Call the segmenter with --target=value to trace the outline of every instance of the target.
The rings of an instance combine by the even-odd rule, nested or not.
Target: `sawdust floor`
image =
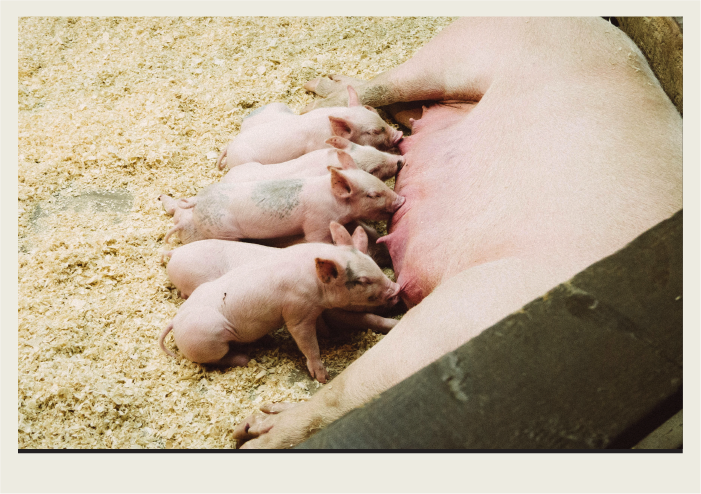
[[[264,402],[305,400],[321,386],[309,378],[302,355],[284,328],[252,345],[249,367],[219,371],[164,355],[158,346],[156,337],[182,304],[160,261],[164,235],[173,223],[156,198],[162,193],[178,196],[192,195],[224,175],[214,167],[220,149],[238,132],[241,119],[255,108],[274,101],[285,102],[297,112],[314,98],[301,87],[315,76],[339,73],[366,79],[403,62],[452,20],[441,18],[32,18],[19,21],[19,220],[19,349],[18,412],[19,448],[232,448],[232,428]],[[321,342],[322,356],[333,378],[382,336],[369,331],[342,335]]]

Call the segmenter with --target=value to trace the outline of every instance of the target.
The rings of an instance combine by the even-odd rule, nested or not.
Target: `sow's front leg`
[[[317,78],[305,84],[305,88],[323,97],[307,106],[302,113],[321,107],[342,106],[347,104],[347,85],[354,86],[361,103],[375,107],[385,107],[402,124],[410,127],[409,117],[417,119],[421,111],[421,105],[427,101],[479,101],[489,86],[499,66],[493,61],[499,58],[498,54],[509,49],[513,37],[507,36],[500,38],[488,35],[495,27],[498,20],[486,18],[463,18],[450,25],[423,47],[408,61],[375,77],[368,82],[343,76],[334,75],[329,78]],[[455,50],[454,46],[461,46],[461,50]],[[485,58],[485,52],[492,55]]]
[[[462,272],[443,283],[418,305],[410,310],[386,336],[347,368],[328,385],[318,391],[310,400],[278,414],[272,414],[265,408],[245,420],[234,431],[237,447],[250,448],[289,448],[305,440],[315,432],[394,385],[471,339],[509,314],[517,310],[556,284],[557,280],[549,280],[537,285],[526,283],[528,270],[532,268],[531,262],[510,258],[478,266]],[[436,328],[440,328],[441,338],[436,338]]]
[[[340,75],[332,75],[328,77],[320,77],[305,83],[304,88],[324,98],[315,101],[306,106],[300,113],[303,114],[318,108],[334,106],[344,103],[347,98],[347,86],[351,86],[358,91],[371,94],[382,92],[384,85],[375,78],[371,82]],[[411,128],[413,120],[419,120],[422,115],[423,106],[429,101],[400,102],[379,104],[385,101],[366,97],[368,101],[373,101],[377,107],[381,106],[391,115],[393,119],[406,127]],[[401,98],[398,94],[394,95],[387,94],[387,101],[397,100]],[[366,99],[360,98],[361,102],[367,105]]]

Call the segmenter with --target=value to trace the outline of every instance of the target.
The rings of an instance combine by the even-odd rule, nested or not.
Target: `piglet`
[[[159,344],[167,354],[176,356],[164,346],[165,337],[172,330],[179,350],[185,357],[194,362],[226,366],[246,365],[249,359],[235,344],[253,342],[284,324],[307,359],[307,367],[312,377],[323,383],[330,378],[321,360],[316,331],[316,321],[325,309],[360,306],[367,307],[395,304],[398,299],[400,288],[388,278],[372,260],[353,246],[307,243],[286,248],[256,261],[239,266],[213,281],[204,283],[195,289],[160,335]]]
[[[229,170],[227,174],[222,178],[221,183],[230,183],[298,178],[323,175],[328,174],[328,166],[342,168],[341,164],[349,155],[358,167],[382,180],[386,180],[394,176],[404,164],[404,157],[380,151],[374,147],[355,144],[346,139],[335,136],[324,141],[334,147],[313,151],[295,159],[282,163],[265,165],[253,162],[240,165]]]
[[[222,152],[217,162],[219,169],[229,168],[251,162],[266,164],[283,163],[324,147],[328,138],[338,136],[358,144],[372,146],[382,150],[388,150],[396,146],[404,134],[388,126],[371,106],[362,106],[354,89],[348,85],[348,107],[323,108],[300,115],[296,115],[284,105],[278,103],[269,105],[248,120],[244,120],[240,133]]]
[[[362,227],[368,238],[368,250],[367,254],[382,268],[393,268],[392,260],[385,244],[377,242],[381,237],[377,230],[364,221],[356,220],[344,225],[349,233],[357,229],[358,225]],[[245,241],[271,247],[282,248],[305,242],[304,234],[290,236],[262,239],[247,239]],[[186,236],[181,229],[180,234]]]
[[[328,166],[329,174],[317,177],[228,184],[214,184],[206,187],[197,197],[179,200],[176,207],[186,210],[192,209],[191,215],[180,211],[174,211],[175,226],[166,234],[165,243],[175,231],[181,231],[180,239],[183,244],[193,241],[212,238],[229,240],[277,238],[302,234],[307,242],[331,242],[328,224],[333,221],[344,224],[359,219],[386,220],[403,205],[405,198],[396,194],[379,179],[357,168],[351,160],[342,164],[343,170]],[[173,199],[167,196],[160,196],[165,205],[172,204]]]
[[[170,280],[178,290],[181,297],[187,299],[197,287],[204,283],[217,279],[236,267],[259,261],[266,257],[276,254],[280,249],[251,243],[214,239],[208,239],[190,243],[164,253],[163,258],[169,258],[166,270]],[[352,308],[345,308],[353,310],[335,309],[325,310],[321,317],[317,322],[317,329],[324,332],[326,324],[332,328],[349,329],[369,329],[386,335],[399,321],[368,312],[371,308],[360,306]],[[368,238],[363,227],[357,227],[352,236],[339,224],[331,222],[330,229],[334,244],[351,246],[368,255]]]

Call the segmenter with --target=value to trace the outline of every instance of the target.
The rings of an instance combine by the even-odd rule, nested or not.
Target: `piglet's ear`
[[[348,94],[348,106],[350,107],[357,106],[361,106],[357,93],[353,87],[349,85],[347,86]]]
[[[315,258],[316,269],[317,275],[320,281],[325,284],[330,283],[339,277],[339,270],[337,264],[333,261],[319,258]]]
[[[331,220],[330,224],[330,228],[332,239],[335,245],[342,246],[348,246],[353,245],[352,239],[346,228],[337,222]]]
[[[364,105],[364,108],[377,114],[379,114],[376,109],[368,105]]]
[[[346,170],[355,169],[360,169],[350,155],[346,152],[339,150],[338,149],[337,153],[340,164],[342,169]]]
[[[337,117],[329,116],[329,119],[331,124],[332,134],[349,140],[352,134],[352,129],[348,121],[342,118]]]
[[[353,190],[351,183],[345,175],[340,171],[336,168],[330,166],[326,168],[331,172],[331,186],[333,194],[337,197],[343,199],[349,198],[352,194]]]
[[[345,118],[333,117],[329,117],[329,121],[331,122],[331,133],[336,136],[345,138],[350,140],[353,130],[348,122]]]
[[[348,148],[351,144],[349,140],[339,136],[335,136],[326,140],[325,143],[330,145],[338,149],[344,149]]]
[[[368,237],[365,231],[362,226],[358,226],[354,232],[352,236],[352,243],[361,253],[368,254]]]

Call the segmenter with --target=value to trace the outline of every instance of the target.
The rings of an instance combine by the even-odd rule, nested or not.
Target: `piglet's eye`
[[[360,284],[367,285],[371,283],[371,281],[366,277],[361,277],[357,280]]]
[[[369,192],[367,195],[368,198],[374,198],[378,197],[378,194],[375,192]]]

